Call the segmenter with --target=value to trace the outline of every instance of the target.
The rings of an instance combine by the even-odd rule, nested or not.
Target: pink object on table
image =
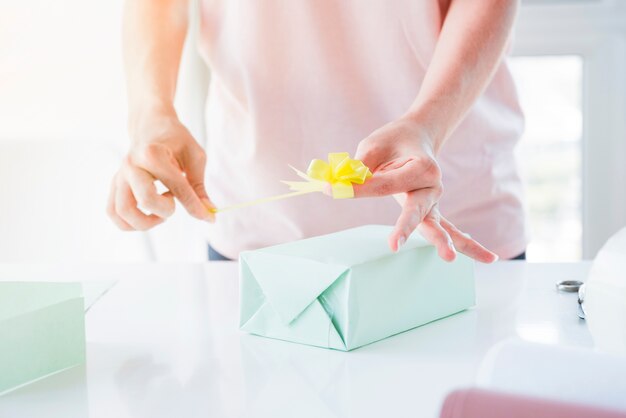
[[[549,400],[522,396],[477,389],[465,389],[452,392],[447,396],[441,409],[440,418],[626,418],[626,411],[608,410],[579,404],[558,402]]]

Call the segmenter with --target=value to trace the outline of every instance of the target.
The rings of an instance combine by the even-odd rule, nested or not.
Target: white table
[[[201,265],[90,265],[74,266],[0,265],[0,279],[90,280],[115,279],[120,281],[86,314],[88,364],[47,378],[0,397],[0,417],[28,417],[247,417],[437,417],[443,397],[452,389],[472,385],[483,355],[497,341],[516,336],[528,340],[562,345],[591,346],[592,341],[584,322],[577,317],[576,295],[556,293],[554,285],[557,280],[586,278],[589,263],[555,264],[533,264],[521,262],[500,262],[490,266],[477,266],[477,304],[476,308],[347,353],[305,346],[243,334],[238,329],[238,293],[237,264],[232,262],[214,262]]]

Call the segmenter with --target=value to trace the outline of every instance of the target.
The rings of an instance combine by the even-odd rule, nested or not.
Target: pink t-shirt
[[[359,142],[374,130],[404,114],[416,97],[432,56],[443,19],[437,1],[389,0],[253,0],[205,0],[202,7],[200,48],[211,69],[211,81],[206,113],[208,139],[207,190],[218,207],[286,192],[286,186],[278,180],[296,179],[288,164],[304,170],[312,158],[325,159],[329,152],[346,151],[353,155]],[[523,129],[523,119],[511,73],[504,62],[498,69],[490,85],[443,147],[438,158],[442,169],[445,192],[440,202],[442,214],[504,259],[522,253],[526,245],[521,183],[517,172],[513,151]],[[234,258],[242,251],[327,233],[365,224],[394,224],[401,208],[392,197],[336,200],[321,194],[312,194],[218,214],[217,222],[210,226],[209,239],[212,246],[226,256]]]

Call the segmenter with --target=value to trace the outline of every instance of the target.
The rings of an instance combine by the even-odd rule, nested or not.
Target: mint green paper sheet
[[[252,251],[243,252],[240,256],[240,328],[252,334],[309,345],[345,351],[351,350],[462,311],[475,304],[473,261],[461,253],[452,264],[437,257],[436,249],[415,232],[396,254],[388,248],[387,239],[392,230],[390,226],[370,225],[326,235]]]
[[[80,283],[18,282],[0,282],[0,394],[51,374],[85,362],[85,339],[84,316],[85,307]]]

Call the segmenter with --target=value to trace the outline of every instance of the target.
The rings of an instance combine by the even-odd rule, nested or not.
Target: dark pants
[[[215,250],[211,245],[208,245],[208,260],[211,261],[232,261],[232,260],[224,256],[220,253]]]

